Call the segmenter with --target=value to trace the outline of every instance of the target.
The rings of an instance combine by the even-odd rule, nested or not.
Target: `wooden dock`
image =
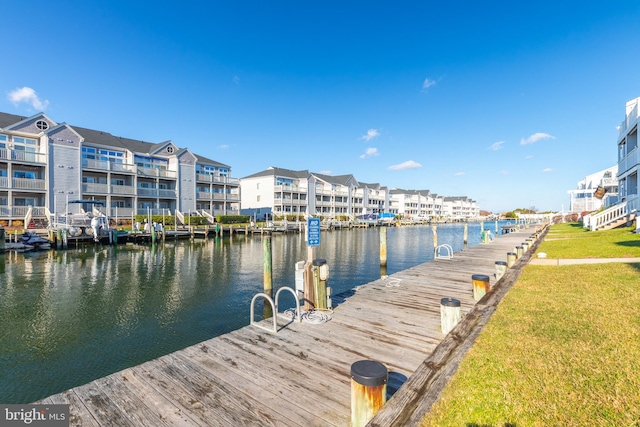
[[[495,261],[506,261],[506,255],[533,233],[534,229],[530,228],[498,237],[491,243],[477,245],[454,254],[452,259],[431,261],[374,281],[333,297],[334,311],[332,319],[324,324],[290,323],[275,335],[254,326],[246,327],[49,397],[36,403],[51,404],[70,404],[71,426],[346,426],[350,423],[350,367],[354,362],[367,359],[379,361],[389,369],[388,395],[396,392],[444,338],[440,328],[440,298],[449,297],[460,299],[463,316],[474,306],[471,279],[472,274],[490,275],[492,287],[495,280]]]

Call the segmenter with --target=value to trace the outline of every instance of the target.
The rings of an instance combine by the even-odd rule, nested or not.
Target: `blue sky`
[[[640,1],[503,1],[469,2],[295,1],[179,2],[147,1],[7,1],[3,3],[2,46],[3,64],[0,68],[0,111],[27,116],[42,111],[57,121],[151,142],[170,140],[201,155],[232,166],[232,176],[241,178],[271,166],[339,175],[352,174],[361,182],[382,184],[392,188],[426,189],[445,196],[470,196],[484,209],[495,212],[523,207],[557,211],[569,205],[567,192],[587,175],[617,163],[617,127],[624,118],[626,101],[640,96]]]

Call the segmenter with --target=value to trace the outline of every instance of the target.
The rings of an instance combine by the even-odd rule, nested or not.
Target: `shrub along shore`
[[[556,266],[527,265],[516,283],[506,295],[436,403],[423,419],[422,426],[571,426],[600,425],[623,426],[640,425],[640,282],[640,263],[615,263]],[[590,232],[583,229],[579,223],[552,225],[537,251],[546,253],[548,258],[627,258],[640,257],[640,238],[631,227],[605,231]]]

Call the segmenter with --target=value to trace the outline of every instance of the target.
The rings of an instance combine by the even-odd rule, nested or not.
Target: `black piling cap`
[[[312,265],[315,266],[320,266],[326,264],[328,264],[327,263],[326,259],[316,259],[312,261]]]
[[[461,304],[459,300],[452,298],[442,298],[441,301],[441,305],[447,307],[460,307],[460,303]]]
[[[506,267],[507,263],[508,262],[502,261],[495,261],[495,264],[498,265],[505,265]]]
[[[507,252],[507,255],[515,255],[513,256],[517,255],[516,252]]]
[[[478,274],[474,274],[473,276],[472,274],[472,280],[476,281],[480,281],[489,282],[490,280],[489,276],[485,275]]]
[[[388,371],[386,367],[379,362],[368,360],[362,360],[351,364],[351,378],[361,385],[366,386],[379,386],[385,384],[388,378]]]

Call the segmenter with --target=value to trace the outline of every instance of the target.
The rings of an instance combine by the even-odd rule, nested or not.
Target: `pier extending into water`
[[[334,310],[331,321],[321,324],[291,323],[272,334],[254,326],[248,326],[52,396],[36,403],[70,405],[71,425],[96,426],[191,426],[267,425],[280,426],[345,426],[350,424],[350,366],[358,360],[375,360],[385,365],[389,372],[388,393],[401,396],[403,383],[410,384],[413,375],[444,339],[440,323],[440,298],[451,297],[461,301],[462,323],[475,306],[471,276],[475,274],[489,275],[491,286],[495,285],[495,261],[502,261],[534,232],[533,228],[513,232],[454,254],[451,259],[437,259],[379,279],[332,297]],[[383,409],[405,408],[419,418],[420,405],[407,397],[413,391],[407,390],[401,399],[391,399]],[[390,413],[380,425],[393,425],[394,415]],[[460,328],[456,328],[446,338],[454,336]],[[491,291],[480,303],[494,296]]]

